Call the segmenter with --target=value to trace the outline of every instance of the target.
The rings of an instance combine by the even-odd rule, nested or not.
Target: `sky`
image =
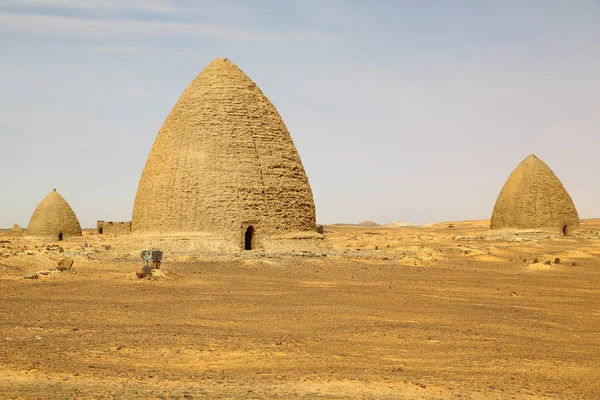
[[[215,58],[227,57],[253,79],[282,115],[302,159],[314,195],[318,223],[356,223],[366,219],[381,223],[405,221],[417,224],[446,221],[490,218],[496,198],[510,173],[526,155],[534,153],[551,167],[569,192],[582,218],[600,217],[600,2],[593,0],[410,0],[205,0],[0,0],[0,227],[25,226],[40,200],[55,187],[73,207],[83,227],[95,227],[97,220],[130,221],[138,182],[157,132],[186,86]]]

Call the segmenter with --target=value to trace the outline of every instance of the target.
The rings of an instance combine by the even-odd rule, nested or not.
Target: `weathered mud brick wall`
[[[131,221],[122,222],[104,221],[97,221],[96,233],[102,235],[100,234],[120,235],[127,234],[131,233]]]

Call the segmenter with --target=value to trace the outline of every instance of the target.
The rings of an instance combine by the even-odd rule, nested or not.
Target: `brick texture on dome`
[[[579,226],[579,217],[572,199],[552,170],[541,160],[534,155],[530,155],[521,162],[509,177],[496,201],[491,221],[491,229],[513,228],[522,229],[544,229],[569,234]]]
[[[257,235],[264,236],[290,232],[315,231],[315,206],[310,186],[298,153],[288,131],[277,110],[252,80],[234,64],[226,59],[215,59],[191,82],[177,102],[158,133],[140,180],[133,210],[132,231],[138,233],[205,232],[237,236],[245,226],[252,225]]]
[[[82,232],[80,224],[75,214],[70,206],[60,194],[54,189],[39,203],[32,216],[26,231],[28,236],[48,237],[57,240],[75,236],[82,236]]]

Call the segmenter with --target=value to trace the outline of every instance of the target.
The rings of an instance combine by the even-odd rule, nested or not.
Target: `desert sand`
[[[52,243],[24,237],[9,230],[0,231],[0,388],[3,398],[67,399],[334,398],[437,399],[539,399],[598,398],[600,387],[600,220],[584,220],[573,236],[526,231],[489,231],[489,220],[435,224],[424,227],[325,226],[324,238],[312,250],[244,251],[226,253],[165,250],[163,266],[150,278],[138,279],[135,274],[142,266],[134,236],[97,235],[93,230],[84,230],[83,236]],[[71,270],[61,271],[53,269],[64,258],[75,260]],[[37,279],[22,278],[33,273]]]

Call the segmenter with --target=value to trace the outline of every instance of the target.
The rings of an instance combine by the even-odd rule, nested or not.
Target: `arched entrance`
[[[103,234],[103,229],[101,226],[98,230],[99,235],[100,234]]]
[[[247,227],[247,228],[244,235],[244,250],[251,250],[253,249],[254,229],[252,225],[251,225]]]

